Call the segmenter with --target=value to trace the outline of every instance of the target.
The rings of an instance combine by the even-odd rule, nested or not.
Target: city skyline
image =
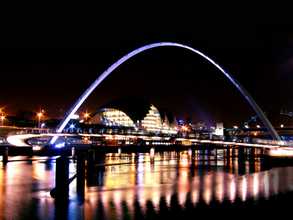
[[[228,219],[258,217],[265,219],[273,213],[280,217],[290,214],[293,195],[293,71],[293,22],[289,19],[279,22],[278,9],[267,10],[263,4],[260,9],[254,4],[246,8],[239,1],[234,9],[208,4],[208,13],[195,2],[190,6],[184,2],[167,2],[162,9],[158,3],[139,1],[137,7],[118,8],[118,2],[112,3],[110,7],[94,7],[84,8],[78,3],[78,10],[71,9],[72,1],[63,10],[58,3],[48,14],[44,9],[49,9],[49,4],[42,8],[33,9],[33,13],[23,8],[10,12],[1,19],[0,42],[0,219],[168,219],[223,218]],[[288,14],[282,10],[282,15]]]
[[[222,66],[244,86],[264,111],[269,114],[278,114],[282,108],[290,111],[293,107],[290,102],[293,94],[290,87],[292,67],[291,62],[293,54],[290,49],[292,44],[292,29],[288,23],[281,24],[248,21],[237,25],[231,22],[210,24],[206,23],[199,24],[196,28],[187,28],[189,21],[184,25],[167,25],[163,27],[150,21],[152,25],[139,29],[134,29],[130,23],[126,24],[123,31],[119,29],[110,29],[106,26],[101,26],[99,30],[91,30],[84,27],[83,34],[70,35],[70,40],[64,41],[70,33],[60,31],[60,39],[56,39],[54,30],[46,35],[39,34],[37,39],[33,36],[35,32],[30,32],[24,40],[12,45],[7,40],[5,45],[1,45],[0,58],[0,73],[4,82],[0,89],[1,96],[0,105],[6,107],[7,111],[14,114],[19,110],[29,110],[38,111],[42,107],[53,117],[61,117],[68,108],[93,80],[116,60],[129,51],[144,44],[161,41],[172,41],[185,44],[201,50],[218,62]],[[224,121],[230,123],[242,121],[254,114],[252,110],[228,81],[218,74],[217,70],[211,67],[204,61],[188,52],[173,48],[157,48],[140,55],[121,66],[94,93],[82,107],[82,111],[93,111],[111,100],[131,95],[135,92],[137,96],[149,98],[157,106],[170,109],[177,117],[191,117],[197,121]]]

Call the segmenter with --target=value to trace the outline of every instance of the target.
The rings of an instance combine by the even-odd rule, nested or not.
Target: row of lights
[[[39,128],[43,127],[42,119],[45,115],[45,111],[46,110],[42,109],[40,111],[36,113],[36,116],[38,120],[38,126]],[[1,126],[4,126],[4,122],[6,119],[6,115],[4,111],[3,112],[3,108],[0,108],[0,116]],[[91,115],[87,112],[86,111],[83,115],[84,119],[87,120],[90,116]]]
[[[41,125],[41,120],[44,115],[45,111],[42,109],[43,110],[39,110],[41,111],[37,113],[38,122],[38,126],[40,129]],[[0,114],[1,126],[5,125],[4,124],[4,122],[6,118],[5,114],[2,107],[1,109],[0,107]],[[91,115],[87,112],[86,111],[83,115],[84,119],[87,120],[90,116]],[[187,126],[183,126],[180,128],[184,131],[188,131],[188,127]],[[235,125],[233,127],[234,129],[238,129],[239,127]],[[280,128],[284,128],[284,124],[282,124],[281,123]],[[257,128],[261,128],[261,126],[260,125],[256,125]],[[249,127],[248,125],[244,125],[246,126],[244,127],[248,129]]]
[[[4,122],[6,119],[6,114],[3,110],[3,108],[0,108],[0,116],[1,126],[4,126]],[[36,113],[36,115],[38,119],[38,125],[39,127],[41,126],[40,122],[41,124],[41,120],[44,115],[44,110],[39,111],[41,112]]]
[[[38,127],[40,128],[42,127],[41,120],[44,115],[45,111],[42,109],[43,110],[39,110],[41,111],[37,113],[38,123]],[[83,117],[85,121],[88,120],[89,116],[90,118],[90,113],[86,112],[84,114],[83,112]],[[74,123],[73,125],[72,123],[70,126],[71,129],[74,129],[75,127]]]
[[[234,129],[238,129],[239,127],[235,125],[233,127]],[[282,124],[281,123],[280,128],[284,128],[284,124]],[[243,126],[247,129],[250,127],[247,125]],[[257,128],[261,128],[261,126],[260,125],[256,125]]]

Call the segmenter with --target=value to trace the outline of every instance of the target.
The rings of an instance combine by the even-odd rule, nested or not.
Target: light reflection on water
[[[1,164],[0,175],[0,219],[28,219],[34,217],[38,219],[53,219],[61,213],[70,218],[76,219],[81,218],[91,219],[98,216],[110,219],[123,218],[127,214],[130,219],[139,213],[144,216],[151,207],[155,212],[159,212],[163,205],[167,207],[186,207],[188,204],[195,207],[203,203],[210,204],[215,201],[219,203],[226,201],[235,202],[235,200],[247,201],[249,199],[257,200],[261,198],[269,199],[273,195],[293,190],[293,167],[274,168],[269,170],[262,171],[262,166],[259,159],[253,162],[239,163],[237,159],[222,160],[223,158],[215,160],[217,156],[213,156],[212,160],[201,160],[208,159],[205,155],[195,154],[195,158],[188,151],[178,153],[174,152],[156,153],[153,159],[148,153],[132,154],[123,154],[119,156],[115,154],[108,154],[104,157],[99,157],[97,162],[98,166],[94,166],[86,179],[85,200],[84,204],[78,204],[76,197],[76,180],[70,184],[69,202],[67,207],[58,207],[50,196],[48,191],[54,187],[54,181],[55,159],[35,157],[28,161],[18,157],[15,162],[9,162],[5,167]],[[70,176],[74,175],[76,164],[70,163]]]

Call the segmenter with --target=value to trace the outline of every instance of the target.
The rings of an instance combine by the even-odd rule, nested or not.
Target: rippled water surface
[[[198,207],[206,206],[242,204],[246,202],[269,201],[273,196],[290,192],[293,188],[293,167],[289,166],[283,167],[265,168],[261,160],[257,157],[252,161],[240,161],[236,158],[225,159],[219,150],[217,155],[203,155],[196,153],[194,157],[187,151],[182,152],[166,152],[153,155],[148,153],[130,154],[109,154],[98,156],[95,164],[88,164],[89,168],[86,177],[85,198],[84,203],[78,202],[76,194],[76,179],[70,185],[69,199],[67,204],[57,204],[48,192],[55,186],[55,159],[46,157],[10,157],[11,161],[5,166],[1,165],[0,174],[0,219],[53,219],[57,218],[80,219],[136,219],[151,218],[158,215],[175,212],[180,214],[189,209],[194,210]],[[76,163],[71,162],[69,168],[71,177],[76,173]]]

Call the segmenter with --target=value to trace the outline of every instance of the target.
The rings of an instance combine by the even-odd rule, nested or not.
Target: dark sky
[[[0,95],[0,105],[5,107],[8,112],[14,113],[21,109],[37,110],[41,107],[46,109],[48,115],[56,116],[69,107],[96,77],[117,59],[134,49],[145,44],[160,41],[170,41],[187,44],[204,52],[221,65],[244,86],[266,113],[278,112],[282,108],[293,111],[292,97],[293,91],[291,85],[293,77],[293,26],[289,23],[260,19],[218,19],[216,14],[214,19],[206,20],[192,15],[188,16],[171,13],[154,15],[149,12],[140,16],[138,12],[134,17],[111,13],[102,13],[96,15],[59,18],[54,16],[47,17],[43,20],[33,16],[25,20],[9,17],[8,22],[2,29],[0,47],[0,74],[1,78]],[[221,73],[198,56],[182,49],[174,48],[157,48],[139,55],[119,68],[99,87],[84,105],[82,109],[92,111],[105,103],[117,98],[132,95],[146,97],[159,107],[168,108],[181,118],[191,115],[194,120],[221,121],[232,123],[242,121],[254,114],[251,109],[238,92]]]

